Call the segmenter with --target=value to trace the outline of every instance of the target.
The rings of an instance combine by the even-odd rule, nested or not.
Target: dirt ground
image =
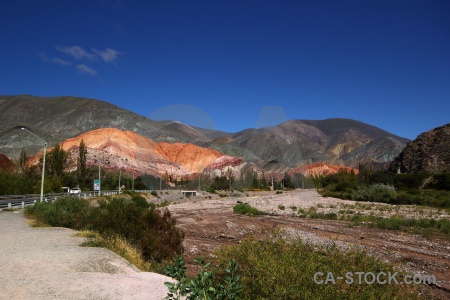
[[[366,226],[350,226],[348,221],[308,219],[297,217],[301,212],[312,208],[320,212],[339,212],[371,214],[377,216],[399,215],[417,218],[450,218],[445,210],[426,209],[414,206],[394,206],[378,203],[367,204],[333,198],[323,198],[314,190],[298,190],[277,195],[273,192],[251,192],[244,194],[221,198],[216,195],[205,194],[187,199],[178,199],[176,204],[170,204],[169,209],[177,221],[178,226],[185,232],[185,259],[190,275],[197,271],[192,259],[201,256],[208,257],[218,246],[226,244],[237,244],[250,235],[262,238],[269,228],[277,227],[285,230],[289,235],[296,236],[313,243],[328,243],[332,241],[344,245],[358,245],[366,248],[371,253],[404,268],[412,274],[424,274],[437,276],[437,286],[425,286],[436,299],[450,299],[450,240],[443,236],[424,237],[398,231],[370,228]],[[233,206],[242,201],[270,214],[254,217],[233,214]]]

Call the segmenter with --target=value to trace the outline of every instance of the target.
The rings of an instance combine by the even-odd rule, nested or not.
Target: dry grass
[[[151,263],[144,260],[141,252],[124,238],[118,235],[106,237],[94,231],[84,230],[75,235],[79,237],[84,237],[86,238],[85,242],[80,246],[89,247],[103,247],[108,249],[112,251],[125,259],[142,271],[151,272],[160,272],[161,266],[155,263]]]

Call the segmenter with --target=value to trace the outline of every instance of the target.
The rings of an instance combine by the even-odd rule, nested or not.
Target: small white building
[[[185,197],[197,196],[197,191],[181,191],[182,195]]]

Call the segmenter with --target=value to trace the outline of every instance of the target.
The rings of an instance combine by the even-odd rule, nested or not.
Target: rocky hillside
[[[379,162],[386,162],[391,160],[400,153],[408,140],[367,124],[358,121],[347,119],[327,119],[318,121],[308,120],[291,120],[277,126],[255,129],[248,129],[229,136],[231,140],[227,143],[248,150],[265,163],[275,160],[288,166],[309,164],[324,160],[343,161],[347,164],[361,160],[368,159]],[[379,144],[384,142],[393,144],[388,147]]]
[[[345,119],[309,120],[291,120],[277,126],[254,129],[246,129],[236,133],[230,133],[194,127],[175,121],[155,121],[103,101],[85,98],[67,97],[40,97],[21,95],[19,96],[0,96],[0,153],[6,154],[10,159],[17,159],[21,148],[26,147],[28,153],[33,154],[41,151],[43,141],[19,129],[24,125],[47,141],[50,147],[69,139],[90,131],[102,128],[112,128],[132,132],[157,142],[193,144],[203,148],[210,148],[232,157],[237,157],[246,162],[255,164],[261,168],[275,168],[268,163],[275,160],[280,164],[276,168],[282,170],[326,160],[355,167],[360,159],[383,163],[390,160],[398,155],[408,140],[394,135],[376,127],[358,121]],[[188,169],[198,169],[202,164],[191,163]],[[197,154],[185,154],[190,157]]]
[[[318,162],[320,163],[311,164],[300,168],[299,172],[307,176],[328,175],[337,173],[342,169],[346,170],[348,172],[354,171],[356,175],[358,172],[358,170],[347,167],[336,165],[327,164],[322,162]]]
[[[450,123],[430,130],[421,134],[413,141],[408,143],[402,152],[396,157],[394,161],[389,164],[389,168],[392,172],[411,173],[418,173],[422,172],[437,173],[450,171]]]
[[[102,128],[116,128],[122,130],[129,130],[158,141],[176,141],[191,142],[202,137],[192,136],[169,125],[163,124],[106,102],[92,99],[73,97],[38,97],[26,95],[17,96],[0,96],[0,152],[9,155],[13,155],[22,147],[42,143],[32,136],[20,130],[22,126],[27,127],[44,139],[52,146],[65,140],[92,130]],[[35,146],[30,152],[36,152],[40,148]]]

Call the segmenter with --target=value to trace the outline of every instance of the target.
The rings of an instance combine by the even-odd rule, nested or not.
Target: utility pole
[[[44,188],[45,172],[45,166],[46,156],[47,144],[46,140],[45,140],[31,131],[24,127],[21,127],[21,129],[29,133],[38,138],[44,142],[43,147],[43,162],[42,166],[41,185],[40,198],[40,202],[43,202],[43,192]]]
[[[132,191],[134,191],[134,171],[133,169],[132,176]]]
[[[119,195],[121,192],[121,170],[119,170]]]
[[[99,166],[99,176],[98,174],[99,182],[99,196],[101,196],[101,177],[100,164]]]

